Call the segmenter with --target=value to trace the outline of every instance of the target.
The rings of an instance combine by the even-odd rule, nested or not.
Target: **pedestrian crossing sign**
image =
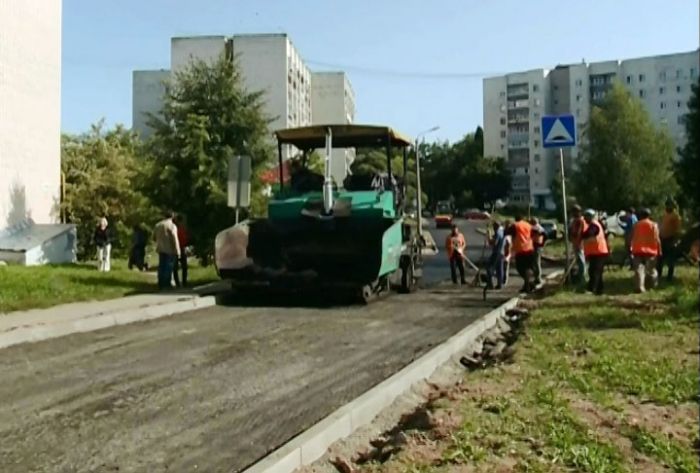
[[[573,115],[551,115],[542,117],[542,127],[541,125],[543,147],[547,148],[566,147],[571,147],[576,145],[576,133],[575,120]]]

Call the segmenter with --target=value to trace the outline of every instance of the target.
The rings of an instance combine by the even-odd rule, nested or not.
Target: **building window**
[[[558,99],[554,99],[554,105],[558,105],[559,103]]]
[[[660,87],[659,90],[659,95],[663,95],[665,90],[665,88],[664,87]]]
[[[575,82],[576,87],[581,87],[583,85],[583,81],[581,79],[577,79]]]
[[[665,102],[661,102],[660,105],[660,109],[665,109],[666,107],[666,106]]]
[[[539,172],[538,168],[536,166],[535,168],[535,174],[538,174]]]
[[[642,89],[640,89],[639,92],[639,96],[640,98],[644,98],[645,96],[645,91]]]
[[[676,74],[676,78],[679,79],[682,77],[682,69],[677,69]]]
[[[639,83],[644,82],[645,78],[645,75],[643,74],[639,74]]]
[[[500,147],[501,150],[504,150],[505,147],[504,144],[501,144]]]
[[[506,131],[502,130],[500,133],[501,138],[505,138],[506,136]]]
[[[529,174],[529,169],[527,168],[524,169],[525,173],[525,174]]]
[[[499,93],[499,97],[505,97],[506,95],[505,91],[502,91]]]
[[[538,112],[534,112],[534,117],[535,119],[539,119],[540,115],[540,113]]]
[[[578,108],[576,111],[576,116],[579,117],[581,112],[580,108],[579,110]]]
[[[627,75],[626,78],[626,82],[627,84],[631,84],[632,82],[632,77],[631,75]]]
[[[693,79],[696,77],[697,72],[695,68],[690,68],[690,78]]]
[[[534,154],[534,160],[535,162],[539,162],[540,160],[540,155],[538,154]]]
[[[677,93],[681,93],[682,89],[682,86],[681,85],[677,85],[676,87],[676,91]]]
[[[535,126],[533,130],[535,132],[533,133],[538,133],[540,132],[540,128],[539,126]]]
[[[500,123],[501,125],[505,125],[506,123],[506,119],[503,117],[500,118]]]
[[[581,98],[581,95],[576,95],[576,101],[579,102],[580,102]]]
[[[501,112],[505,112],[506,108],[505,104],[501,104],[500,109]]]
[[[558,91],[559,89],[558,85],[554,85],[553,88],[554,91]]]
[[[665,81],[666,79],[666,71],[662,71],[661,73],[660,71],[659,77],[661,81]]]
[[[677,124],[682,125],[684,124],[685,120],[683,115],[681,115],[677,117]]]
[[[682,107],[682,103],[681,101],[677,101],[677,108],[681,108]]]
[[[539,146],[539,142],[538,140],[534,140],[534,146],[537,147]]]
[[[539,106],[541,102],[540,99],[535,99],[535,106]]]
[[[535,84],[533,84],[533,92],[538,92],[539,90],[539,85]]]

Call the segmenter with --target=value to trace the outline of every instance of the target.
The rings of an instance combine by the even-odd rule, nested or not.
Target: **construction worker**
[[[535,288],[533,281],[535,250],[532,238],[532,228],[530,224],[523,219],[521,215],[517,215],[515,219],[515,223],[509,227],[506,233],[512,237],[512,251],[515,256],[516,269],[519,275],[523,278],[524,282],[520,292],[530,293]]]
[[[645,278],[647,276],[651,278],[651,287],[655,287],[657,283],[657,271],[656,266],[658,257],[662,254],[662,250],[658,227],[656,223],[650,220],[650,210],[646,208],[640,211],[638,215],[639,220],[635,225],[633,231],[630,250],[633,256],[633,263],[635,275],[635,292],[642,293],[646,291]]]
[[[460,281],[462,285],[466,284],[464,263],[465,257],[464,253],[466,246],[466,242],[464,236],[456,225],[452,224],[450,235],[447,236],[445,245],[446,247],[446,251],[450,263],[451,275],[453,283],[457,285],[457,270],[459,270],[460,277]]]
[[[583,284],[585,281],[585,256],[582,245],[582,235],[586,228],[586,223],[582,216],[582,208],[578,205],[574,205],[572,209],[572,218],[569,229],[569,238],[573,248],[574,257],[576,262],[576,280],[579,284]]]
[[[676,210],[674,201],[670,198],[666,200],[665,208],[665,212],[661,222],[659,233],[661,243],[662,253],[657,260],[657,266],[658,278],[662,277],[664,263],[668,266],[667,281],[673,281],[675,265],[678,255],[677,249],[680,241],[682,223],[681,218]]]
[[[500,290],[504,283],[505,257],[504,253],[505,241],[505,236],[503,227],[498,221],[494,221],[492,225],[493,229],[493,234],[489,239],[489,243],[491,247],[491,254],[488,261],[487,272],[487,289],[493,289],[493,279],[494,271],[497,281],[495,289]]]
[[[595,212],[591,209],[587,209],[584,213],[584,219],[586,223],[586,228],[582,235],[582,245],[586,261],[588,261],[588,291],[600,296],[603,292],[603,275],[605,262],[610,254],[604,229],[599,220],[595,219]]]
[[[632,256],[629,250],[631,243],[632,233],[634,226],[638,220],[636,213],[635,207],[630,207],[627,211],[623,219],[619,221],[619,226],[623,229],[624,233],[626,252],[623,262],[623,266],[628,258],[630,262],[630,269],[632,269]]]
[[[540,285],[542,282],[542,274],[541,257],[546,239],[546,233],[544,229],[540,224],[538,218],[532,217],[530,221],[532,228],[532,237],[535,250],[534,261],[533,267],[535,280],[535,285]]]

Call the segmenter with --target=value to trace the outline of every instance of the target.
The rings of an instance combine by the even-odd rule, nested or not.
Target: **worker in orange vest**
[[[662,249],[662,254],[657,259],[657,268],[658,278],[662,277],[664,262],[668,267],[667,281],[670,282],[674,279],[674,272],[676,261],[678,257],[678,247],[682,234],[682,221],[680,216],[676,209],[676,206],[673,200],[669,198],[665,204],[665,212],[662,218],[659,231],[659,235]]]
[[[519,275],[523,278],[524,282],[520,292],[532,292],[535,286],[533,281],[535,258],[535,250],[532,235],[532,228],[530,224],[523,219],[521,215],[517,215],[513,224],[507,229],[506,233],[512,237],[512,252],[515,257],[516,269]]]
[[[586,261],[588,261],[588,291],[600,296],[603,292],[603,276],[605,263],[610,253],[602,224],[595,217],[595,212],[591,209],[587,209],[584,213],[584,219],[586,224],[586,228],[582,235],[582,246]]]
[[[457,285],[457,269],[459,270],[460,276],[460,281],[462,285],[466,284],[464,261],[465,258],[464,251],[466,247],[466,242],[464,236],[456,225],[452,225],[451,232],[447,237],[445,245],[448,258],[450,263],[451,275],[453,283]]]
[[[650,219],[650,210],[646,208],[639,211],[639,221],[634,225],[631,241],[630,251],[633,257],[633,264],[635,275],[635,288],[636,292],[641,293],[646,291],[645,282],[645,276],[651,277],[651,286],[655,287],[657,283],[658,275],[656,267],[657,258],[662,254],[658,225]]]

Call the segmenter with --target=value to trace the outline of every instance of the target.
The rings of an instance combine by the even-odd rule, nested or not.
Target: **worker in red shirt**
[[[185,249],[190,243],[189,233],[185,224],[184,217],[178,213],[173,220],[177,228],[177,234],[179,243],[181,250],[179,257],[175,259],[174,274],[174,279],[177,287],[187,287],[188,267],[187,253]]]

